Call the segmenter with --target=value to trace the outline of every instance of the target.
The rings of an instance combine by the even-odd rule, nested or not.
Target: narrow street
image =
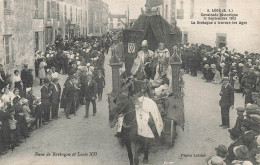
[[[85,112],[83,105],[78,112],[77,116],[72,116],[71,120],[66,119],[62,108],[59,113],[60,118],[32,132],[31,137],[29,138],[12,152],[11,151],[5,155],[0,157],[0,165],[65,165],[120,165],[129,164],[126,148],[120,146],[117,139],[114,137],[115,129],[110,129],[108,123],[108,106],[106,94],[110,92],[112,87],[111,70],[108,64],[109,57],[106,56],[105,66],[106,76],[106,87],[104,93],[103,100],[97,103],[97,109],[98,111],[96,116],[91,115],[88,119],[84,118]],[[179,165],[200,165],[204,164],[206,158],[215,152],[214,148],[221,143],[227,146],[231,143],[228,131],[218,127],[220,123],[220,107],[218,106],[220,86],[205,82],[201,79],[201,75],[192,78],[189,74],[184,76],[185,82],[185,128],[184,132],[178,127],[178,136],[173,148],[161,150],[155,153],[150,153],[149,160],[149,164],[154,165],[162,165],[166,162],[174,162]],[[242,94],[235,94],[235,107],[242,105]],[[235,109],[230,112],[231,120],[231,124],[233,127],[236,117],[236,111]],[[184,157],[180,154],[203,154],[206,156],[194,157]],[[39,85],[34,90],[36,95],[39,95]],[[60,81],[62,86],[66,77],[63,75]],[[71,154],[66,156],[57,154],[59,153],[66,154]],[[90,112],[92,112],[92,107],[90,107]]]

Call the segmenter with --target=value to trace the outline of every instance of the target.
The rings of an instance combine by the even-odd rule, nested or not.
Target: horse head
[[[120,95],[117,95],[114,99],[111,104],[112,104],[110,108],[109,120],[110,124],[109,122],[111,128],[113,128],[117,122],[118,116],[121,114],[123,114],[127,112],[128,110],[129,104],[130,106],[130,101],[127,95],[123,94],[118,94]]]

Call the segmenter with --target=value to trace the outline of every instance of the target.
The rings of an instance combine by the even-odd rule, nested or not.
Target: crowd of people
[[[2,65],[0,65],[0,87],[1,91],[0,104],[0,155],[4,154],[18,146],[22,143],[24,139],[30,137],[30,132],[42,126],[55,119],[59,119],[59,108],[64,108],[66,118],[70,120],[70,115],[75,115],[80,106],[86,104],[86,117],[88,117],[89,106],[90,102],[93,104],[93,116],[97,113],[96,106],[96,99],[101,100],[104,86],[105,88],[104,67],[105,53],[107,53],[110,45],[113,43],[112,34],[108,33],[101,37],[93,37],[89,38],[81,37],[77,37],[67,40],[57,37],[55,44],[46,46],[46,52],[38,51],[35,52],[35,75],[40,81],[41,88],[40,91],[40,96],[35,96],[33,84],[34,84],[33,69],[29,69],[27,64],[24,65],[24,69],[20,73],[17,69],[12,76],[6,76]],[[59,84],[60,74],[68,75],[63,87]]]
[[[247,50],[244,54],[238,53],[234,50],[229,51],[227,47],[220,48],[213,48],[207,45],[187,44],[181,47],[181,51],[182,67],[185,71],[185,73],[195,77],[197,76],[197,70],[201,71],[206,82],[212,82],[215,84],[223,84],[220,93],[221,98],[220,101],[222,124],[219,126],[225,129],[229,128],[230,137],[233,142],[227,147],[224,145],[220,145],[215,148],[216,152],[216,155],[212,156],[207,159],[207,164],[211,165],[216,164],[223,165],[227,164],[238,165],[251,165],[260,163],[260,107],[259,109],[260,104],[259,100],[260,96],[260,76],[259,72],[260,68],[260,56],[256,53],[248,53]],[[229,110],[234,108],[234,92],[242,93],[244,100],[244,107],[237,107],[237,117],[236,122],[233,128],[230,128],[229,117]]]

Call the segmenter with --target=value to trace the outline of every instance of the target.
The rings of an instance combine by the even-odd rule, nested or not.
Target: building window
[[[191,0],[191,4],[190,13],[190,19],[193,19],[194,17],[194,0]]]
[[[177,9],[177,19],[184,19],[184,15],[183,2],[184,4],[183,0],[181,0],[180,3],[180,9]]]
[[[47,18],[50,19],[51,17],[51,7],[50,4],[51,6],[50,2],[47,2]]]
[[[5,55],[5,64],[9,64],[10,63],[11,55],[11,50],[10,46],[11,36],[4,36],[4,41]]]
[[[4,0],[4,14],[6,15],[10,15],[11,13],[11,1],[9,0]]]
[[[61,19],[60,18],[60,7],[58,2],[57,4],[57,20]]]
[[[110,22],[113,22],[113,18],[110,18]]]
[[[122,19],[118,18],[118,22],[120,22],[120,20]]]
[[[222,9],[226,9],[226,0],[219,0],[219,8]]]
[[[35,32],[35,50],[39,50],[39,32]]]
[[[117,27],[120,27],[121,25],[121,23],[117,23]]]

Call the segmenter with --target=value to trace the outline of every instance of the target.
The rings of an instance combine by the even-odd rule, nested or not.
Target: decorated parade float
[[[112,55],[110,60],[110,64],[112,71],[112,92],[108,94],[109,112],[109,118],[110,126],[113,127],[117,124],[117,132],[116,136],[123,140],[123,144],[126,145],[130,162],[130,164],[138,164],[138,154],[140,149],[135,149],[135,155],[132,154],[131,146],[131,142],[143,142],[144,163],[148,163],[148,147],[151,151],[155,146],[166,146],[173,147],[175,139],[177,135],[176,128],[179,125],[184,131],[184,119],[183,84],[181,68],[181,63],[178,45],[181,41],[181,32],[176,25],[177,24],[171,25],[159,15],[153,14],[142,14],[134,23],[131,29],[123,30],[122,35],[122,41],[123,51],[118,51],[119,49],[112,49]],[[164,43],[165,49],[169,50],[169,57],[164,64],[164,69],[162,74],[160,74],[155,80],[154,75],[149,77],[144,75],[145,73],[140,72],[134,76],[132,73],[133,69],[136,65],[135,60],[142,46],[146,41],[148,43],[148,49],[154,52],[158,47],[159,43]],[[144,136],[144,139],[132,138],[131,137],[141,136],[140,120],[149,120],[149,122],[147,121],[152,131],[155,136]],[[148,119],[139,112],[140,107],[143,107],[143,111],[149,112]],[[159,58],[156,58],[147,65],[151,66],[159,64]],[[158,118],[157,118],[156,114],[157,110],[160,114]],[[165,84],[172,87],[166,89]],[[131,133],[133,132],[138,132],[138,134]],[[141,119],[137,118],[141,115]],[[155,129],[151,128],[155,125]],[[148,143],[146,139],[150,140]],[[150,109],[155,109],[154,111]]]

